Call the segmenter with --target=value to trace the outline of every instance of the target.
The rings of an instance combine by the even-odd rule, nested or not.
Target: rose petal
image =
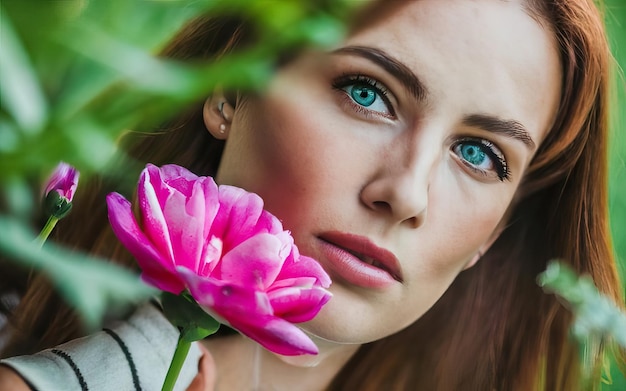
[[[216,268],[220,263],[220,259],[222,255],[223,242],[220,238],[212,237],[207,240],[204,246],[202,257],[200,261],[200,265],[197,274],[204,277],[211,275]]]
[[[279,318],[266,316],[260,318],[253,324],[241,323],[233,326],[247,336],[256,341],[268,350],[281,355],[290,356],[306,354],[318,354],[317,346],[313,342],[301,329],[285,320]]]
[[[228,251],[243,241],[258,233],[256,225],[263,212],[263,200],[257,195],[236,187],[231,186],[221,185],[219,188],[220,209],[217,216],[212,230],[212,234],[223,238],[225,251]]]
[[[246,287],[223,281],[209,277],[202,278],[189,269],[180,266],[176,268],[179,275],[185,282],[192,297],[202,306],[210,309],[230,323],[234,320],[236,322],[243,317],[255,317],[258,315],[272,315],[273,312],[266,295],[260,295],[255,291]]]
[[[223,241],[221,238],[211,234],[211,230],[213,226],[220,207],[218,186],[211,177],[205,177],[200,180],[204,194],[205,209],[203,233],[204,245],[200,258],[199,274],[203,276],[208,276],[216,266],[223,254]]]
[[[140,188],[143,185],[153,187],[158,201],[158,205],[162,208],[165,204],[170,195],[175,189],[168,185],[164,180],[162,176],[159,168],[151,164],[147,164],[145,169],[142,172],[140,177],[139,186]]]
[[[164,214],[162,208],[172,193],[171,189],[162,182],[158,169],[154,166],[149,165],[146,169],[142,171],[138,186],[138,197],[141,213],[141,219],[143,228],[150,240],[158,250],[162,254],[168,257],[170,262],[174,264],[174,253],[171,242],[168,225]]]
[[[296,281],[293,281],[295,286],[281,288],[272,290],[267,293],[272,307],[276,316],[293,323],[298,323],[308,321],[315,317],[324,304],[328,302],[332,296],[329,292],[320,287],[302,288],[298,287]]]
[[[178,294],[184,289],[184,284],[178,276],[172,263],[158,251],[141,230],[136,221],[132,212],[130,202],[117,193],[110,193],[106,198],[108,209],[108,216],[113,231],[120,241],[136,259],[142,271],[142,278],[148,283],[162,290]]]
[[[200,183],[196,182],[193,186],[192,192],[187,198],[181,193],[175,191],[165,205],[163,212],[166,217],[173,250],[175,257],[175,263],[186,267],[197,272],[200,267],[200,260],[203,252],[205,240],[204,232],[205,220],[205,207],[204,192]]]
[[[206,177],[200,180],[202,188],[204,194],[205,208],[204,222],[203,237],[207,238],[211,237],[211,229],[214,224],[220,207],[219,200],[219,193],[218,186],[211,177]]]
[[[303,276],[311,276],[317,278],[320,285],[325,288],[329,287],[331,283],[331,279],[319,263],[319,262],[312,258],[305,256],[299,254],[297,247],[294,245],[292,249],[292,253],[288,256],[277,278],[277,280],[296,278]]]
[[[284,258],[280,257],[284,244],[275,235],[267,234],[259,234],[248,239],[240,244],[224,255],[218,267],[220,272],[219,277],[225,281],[235,282],[240,285],[244,286],[248,286],[252,289],[266,289],[275,280],[279,273],[283,264]]]
[[[226,321],[231,326],[273,352],[284,355],[317,354],[317,348],[307,335],[293,324],[272,315],[272,311],[266,296],[250,289],[210,278],[200,278],[192,272],[179,266],[178,271],[187,284],[189,291],[196,301],[211,314]]]
[[[160,175],[164,183],[170,187],[187,196],[191,194],[193,185],[198,179],[199,177],[183,167],[177,165],[169,164],[161,167],[160,169],[155,166],[149,165],[146,167],[150,169],[153,167],[160,171]]]
[[[266,232],[274,234],[281,232],[283,232],[283,228],[282,224],[279,219],[270,213],[265,210],[263,210],[260,217],[256,224],[255,231],[260,232]]]

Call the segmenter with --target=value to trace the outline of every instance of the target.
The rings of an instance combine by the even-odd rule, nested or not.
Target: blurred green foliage
[[[258,88],[269,78],[276,55],[283,50],[300,46],[332,43],[342,36],[343,26],[335,15],[347,7],[339,6],[345,2],[332,2],[335,16],[325,11],[321,5],[313,6],[307,1],[250,2],[245,0],[147,1],[70,0],[62,1],[32,0],[5,0],[2,4],[2,44],[0,50],[2,93],[2,114],[0,121],[1,180],[6,182],[7,176],[22,177],[52,166],[53,162],[65,159],[84,172],[101,170],[116,150],[115,141],[122,131],[133,127],[150,117],[156,124],[188,103],[207,95],[216,86]],[[218,62],[203,64],[177,63],[152,56],[185,21],[203,12],[235,12],[255,19],[262,34],[255,48]]]
[[[292,49],[333,44],[344,36],[345,24],[343,18],[351,8],[364,2],[294,0],[251,2],[247,0],[59,0],[3,0],[0,4],[0,95],[1,99],[0,124],[0,261],[13,260],[46,273],[69,303],[75,306],[89,325],[95,326],[113,305],[139,300],[153,294],[130,272],[81,254],[67,252],[47,243],[41,251],[32,243],[35,235],[29,227],[40,209],[38,185],[59,161],[65,161],[80,169],[83,179],[96,172],[106,176],[135,175],[129,172],[108,172],[105,167],[118,151],[116,141],[125,130],[146,125],[146,118],[156,125],[189,103],[205,98],[217,84],[224,88],[260,88],[270,78],[279,54]],[[259,33],[258,42],[253,48],[224,57],[219,62],[185,63],[159,58],[155,55],[182,25],[194,17],[207,12],[216,15],[233,13],[251,20]],[[0,265],[4,271],[12,266]]]
[[[91,330],[96,329],[100,324],[103,315],[116,308],[121,308],[125,305],[155,296],[157,290],[140,283],[137,276],[102,259],[90,258],[79,253],[62,248],[49,243],[43,248],[39,248],[39,243],[33,243],[33,235],[18,221],[0,215],[0,251],[5,255],[17,260],[23,264],[46,272],[56,283],[61,294],[79,310],[87,328]]]
[[[617,378],[615,382],[611,382],[611,366],[603,368],[597,365],[594,359],[601,347],[614,343],[626,349],[626,314],[611,300],[600,293],[589,276],[578,276],[568,265],[553,261],[538,278],[538,283],[548,293],[555,293],[574,315],[575,319],[572,329],[572,335],[579,343],[581,350],[581,356],[583,371],[583,377],[580,384],[589,385],[595,381],[595,375],[605,373],[603,380],[607,383],[605,387],[616,386],[621,387],[621,379]],[[591,388],[593,387],[581,387],[581,389]]]
[[[577,339],[585,340],[585,338],[602,339],[609,335],[620,345],[626,348],[626,313],[621,312],[613,301],[600,294],[592,279],[588,276],[577,276],[574,271],[565,264],[557,262],[551,262],[543,273],[538,277],[538,283],[547,293],[556,293],[575,315],[575,321],[571,331]]]

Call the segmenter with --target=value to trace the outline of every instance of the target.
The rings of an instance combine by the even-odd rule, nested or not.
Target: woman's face
[[[242,187],[263,196],[267,209],[278,216],[292,233],[302,253],[318,259],[333,280],[333,299],[305,329],[323,338],[339,342],[362,343],[389,335],[412,323],[431,307],[463,269],[469,267],[497,236],[499,225],[514,196],[524,172],[552,122],[559,101],[560,66],[553,36],[516,2],[423,0],[404,4],[370,26],[360,30],[331,52],[308,53],[281,69],[263,96],[246,99],[238,105],[228,132],[227,143],[217,178],[218,182]]]

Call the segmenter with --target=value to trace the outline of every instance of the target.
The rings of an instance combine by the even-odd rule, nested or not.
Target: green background
[[[607,26],[609,31],[611,46],[619,67],[615,78],[616,92],[613,110],[612,127],[612,136],[610,148],[611,157],[610,176],[610,194],[611,220],[617,253],[620,260],[622,276],[625,276],[626,260],[626,129],[626,91],[623,70],[626,66],[626,0],[608,0],[607,5]]]
[[[615,80],[616,90],[613,112],[612,125],[612,134],[610,150],[610,202],[611,224],[620,273],[622,278],[622,287],[626,278],[626,109],[626,91],[623,71],[626,67],[626,0],[607,0],[606,20],[609,33],[611,46],[619,67]],[[626,390],[626,378],[616,370],[616,366],[612,364],[613,385],[604,389],[613,390]]]

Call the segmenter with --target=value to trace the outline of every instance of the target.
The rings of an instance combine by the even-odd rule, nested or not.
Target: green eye
[[[351,91],[350,89],[350,94],[352,98],[356,103],[361,105],[365,107],[369,107],[375,102],[377,95],[376,90],[372,87],[368,85],[357,85],[352,86]]]
[[[386,87],[376,80],[366,76],[357,75],[355,76],[350,75],[348,76],[343,76],[333,82],[332,87],[341,91],[346,95],[350,104],[358,114],[363,115],[379,114],[389,118],[395,115],[392,104],[388,97],[389,93]]]
[[[452,149],[454,153],[466,167],[470,168],[474,172],[479,173],[487,177],[492,177],[503,181],[510,178],[510,174],[506,159],[498,147],[489,141],[478,138],[463,138],[456,143]]]
[[[473,165],[478,166],[482,165],[488,157],[485,153],[479,146],[470,144],[460,145],[460,151],[461,157],[469,163]]]

